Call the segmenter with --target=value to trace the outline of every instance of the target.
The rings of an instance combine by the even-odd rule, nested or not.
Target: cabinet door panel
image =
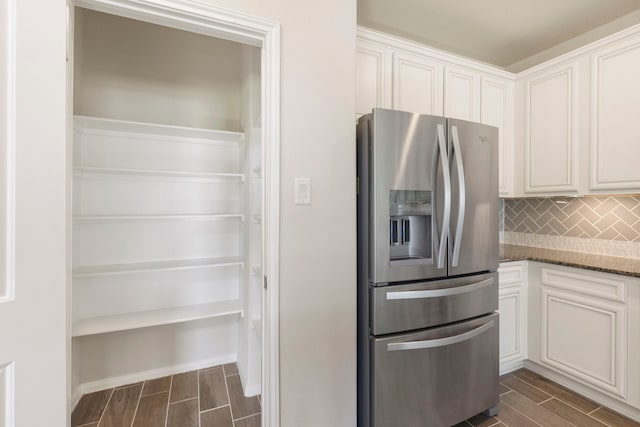
[[[478,73],[453,67],[445,67],[445,89],[444,106],[445,116],[458,119],[472,121],[480,121],[480,77]]]
[[[513,124],[514,118],[513,114],[514,104],[514,82],[483,77],[481,88],[481,103],[480,118],[482,123],[498,127],[499,131],[499,193],[505,195],[510,195],[512,192],[513,144]]]
[[[592,144],[591,157],[591,173],[590,188],[596,190],[640,190],[640,168],[637,163],[640,158],[640,145],[637,138],[640,133],[640,122],[636,116],[640,108],[640,86],[637,81],[640,74],[640,37],[635,40],[604,49],[592,56],[592,82],[591,133]]]
[[[621,397],[626,397],[626,344],[625,319],[626,315],[624,305],[587,297],[542,287],[541,362],[600,389]]]
[[[520,263],[502,263],[498,269],[499,277],[499,290],[500,336],[500,365],[501,373],[507,372],[519,367],[527,357],[526,283],[526,267]]]
[[[442,115],[443,109],[442,101],[443,97],[443,65],[427,58],[401,53],[394,53],[393,58],[393,109],[425,114]]]
[[[363,42],[359,40],[357,44],[356,53],[356,111],[357,115],[362,115],[370,113],[372,109],[377,107],[384,108],[389,108],[390,106],[388,93],[390,89],[388,82],[388,74],[386,57],[387,53],[385,48],[374,44]]]
[[[522,304],[521,293],[518,289],[511,289],[507,291],[500,291],[499,300],[500,326],[500,359],[502,363],[515,359],[523,359],[520,331],[521,325],[521,308]]]
[[[529,78],[526,82],[525,109],[525,157],[525,192],[574,192],[578,190],[577,181],[577,132],[578,128],[577,109],[577,62],[572,65],[558,67],[546,73]]]

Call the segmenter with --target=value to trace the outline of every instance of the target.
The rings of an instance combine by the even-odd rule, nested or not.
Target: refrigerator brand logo
[[[478,136],[479,140],[483,143],[488,143],[489,141],[488,137],[484,136]]]

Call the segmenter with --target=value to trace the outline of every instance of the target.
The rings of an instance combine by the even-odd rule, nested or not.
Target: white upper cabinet
[[[508,196],[513,194],[513,182],[514,98],[515,76],[501,70],[451,55],[423,46],[359,27],[356,51],[356,110],[357,116],[369,113],[374,107],[387,108],[419,113],[444,116],[488,124],[499,128],[499,193]]]
[[[514,116],[513,112],[514,100],[514,80],[502,79],[495,77],[487,77],[483,76],[481,80],[481,86],[480,97],[481,101],[480,110],[480,121],[485,124],[491,125],[499,128],[499,194],[507,196],[513,193],[513,148]]]
[[[624,191],[638,191],[640,187],[640,144],[638,138],[640,134],[640,121],[637,116],[640,109],[640,36],[637,35],[606,46],[594,52],[591,57],[592,87],[591,118],[591,139],[590,190],[603,191],[619,190]]]
[[[640,74],[640,25],[603,39],[537,67],[535,73],[527,70],[518,76],[519,83],[524,85],[522,104],[523,119],[518,132],[524,141],[524,153],[517,161],[524,166],[524,193],[555,195],[565,194],[634,193],[640,191],[640,169],[637,161],[640,157],[640,145],[637,137],[640,133],[640,122],[634,114],[640,110],[640,86],[637,79]]]
[[[443,64],[425,57],[405,53],[393,52],[393,100],[392,105],[393,109],[425,114],[442,115],[443,111],[442,101],[443,97]]]
[[[390,61],[386,58],[390,54],[384,46],[362,40],[358,40],[356,51],[356,112],[357,116],[363,115],[371,112],[372,108],[391,108],[391,72]]]
[[[525,193],[570,193],[578,191],[578,90],[577,84],[578,62],[573,62],[549,68],[525,78],[524,122],[525,128],[524,140],[525,144]]]
[[[362,28],[358,29],[356,60],[357,64],[356,101],[357,116],[368,113],[375,107],[391,108],[485,123],[498,127],[500,132],[499,165],[499,193],[504,197],[576,195],[604,193],[636,193],[640,191],[640,145],[637,137],[640,133],[640,122],[634,115],[640,108],[640,26],[635,26],[576,50],[516,75],[424,46]]]
[[[464,120],[480,122],[480,74],[471,70],[467,70],[457,67],[446,66],[444,73],[445,86],[444,101],[444,116]]]

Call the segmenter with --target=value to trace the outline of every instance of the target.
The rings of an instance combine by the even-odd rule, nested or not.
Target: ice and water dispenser
[[[396,190],[390,190],[389,201],[390,211],[389,230],[390,262],[392,266],[432,264],[432,204],[430,191]]]

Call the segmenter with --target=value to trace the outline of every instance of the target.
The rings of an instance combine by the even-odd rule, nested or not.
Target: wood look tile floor
[[[261,403],[259,397],[244,398],[236,364],[228,364],[151,380],[112,389],[95,392],[83,396],[73,412],[71,419],[71,427],[261,427]]]
[[[495,417],[487,417],[481,414],[474,417],[455,426],[460,427],[480,426],[485,427],[493,426],[498,427],[602,427],[640,427],[640,423],[633,421],[532,372],[522,369],[500,377],[500,393],[499,414]]]
[[[147,381],[118,388],[100,391],[83,396],[72,415],[72,427],[260,427],[261,415],[261,403],[258,397],[244,398],[236,365],[228,364]],[[640,423],[633,421],[571,391],[530,371],[522,369],[500,377],[500,395],[499,414],[495,417],[487,417],[481,414],[459,424],[454,427],[571,427],[640,427]]]

